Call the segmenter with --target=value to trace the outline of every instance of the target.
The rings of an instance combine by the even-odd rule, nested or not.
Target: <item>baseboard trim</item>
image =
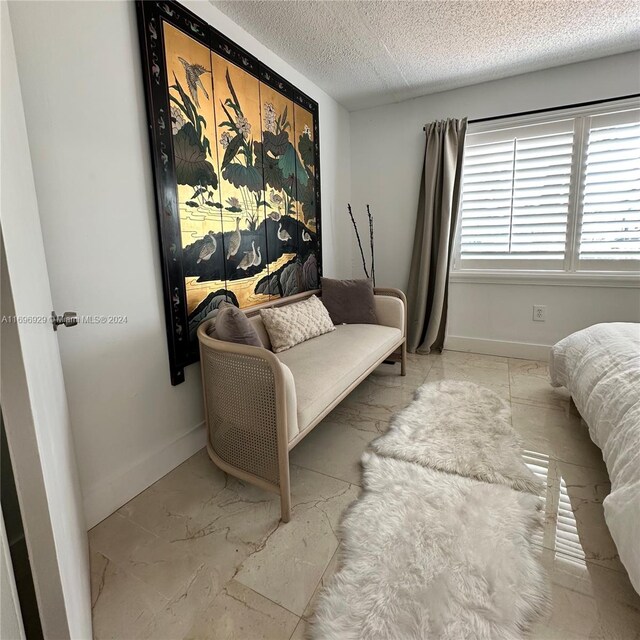
[[[129,469],[103,481],[99,485],[83,492],[83,502],[87,529],[91,528],[100,522],[206,445],[206,432],[204,422],[197,425],[186,433],[141,459]]]
[[[445,349],[457,351],[524,359],[548,361],[551,347],[550,345],[537,344],[474,338],[459,336],[447,336],[445,343]]]

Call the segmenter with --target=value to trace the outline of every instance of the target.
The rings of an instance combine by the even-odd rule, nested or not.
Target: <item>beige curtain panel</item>
[[[443,350],[447,312],[448,280],[461,192],[462,161],[467,124],[467,118],[461,120],[451,119],[431,123],[425,126],[426,138],[425,156],[421,182],[408,291],[408,351],[429,354],[432,349]]]

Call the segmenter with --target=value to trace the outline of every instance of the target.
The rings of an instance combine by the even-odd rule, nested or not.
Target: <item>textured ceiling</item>
[[[248,0],[211,0],[220,10],[350,110],[355,110],[527,72],[633,50],[640,49],[640,0],[465,0],[386,1]]]

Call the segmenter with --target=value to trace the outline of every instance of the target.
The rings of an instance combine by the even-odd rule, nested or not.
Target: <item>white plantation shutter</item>
[[[640,261],[640,110],[636,109],[617,113],[594,116],[589,119],[588,141],[585,159],[579,253],[580,263],[595,261],[593,267],[597,269],[602,261]]]
[[[461,231],[461,249],[463,257],[481,257],[501,252],[508,253],[510,233],[511,207],[511,199],[513,180],[514,147],[511,141],[472,146],[467,143],[464,162]]]
[[[454,271],[474,270],[547,271],[562,273],[594,271],[640,271],[640,110],[637,99],[617,102],[617,109],[609,104],[551,114],[545,122],[537,115],[535,123],[516,126],[513,122],[473,131],[467,134],[463,170],[462,193],[454,259]]]
[[[517,127],[468,135],[465,150],[459,244],[461,266],[473,268],[517,267],[523,269],[530,260],[537,266],[561,268],[565,256],[574,135],[574,122],[570,119],[556,122]]]

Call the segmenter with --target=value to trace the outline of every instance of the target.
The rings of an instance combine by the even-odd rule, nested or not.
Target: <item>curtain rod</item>
[[[577,108],[634,98],[639,98],[640,94],[631,94],[617,97],[572,104],[526,111],[482,118],[472,119],[468,120],[469,125],[470,124],[485,122],[507,118],[532,115],[566,109]],[[426,131],[426,127],[423,127],[423,131]]]

